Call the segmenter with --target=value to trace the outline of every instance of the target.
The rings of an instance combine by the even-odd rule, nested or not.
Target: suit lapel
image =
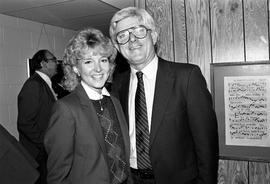
[[[98,142],[104,155],[106,155],[106,151],[105,147],[104,138],[100,123],[98,118],[96,114],[96,111],[91,101],[88,97],[85,91],[81,85],[80,85],[76,88],[76,92],[79,98],[82,108],[84,114],[87,118],[91,127],[92,127],[93,131]],[[105,158],[107,158],[106,156]]]
[[[154,98],[152,114],[152,119],[150,137],[150,148],[154,141],[156,134],[157,133],[163,118],[170,95],[172,90],[173,82],[174,84],[174,79],[172,76],[172,71],[171,71],[167,62],[159,58],[157,74],[156,79],[155,91]]]
[[[129,117],[128,111],[129,107],[128,106],[128,100],[129,90],[130,74],[130,70],[129,70],[125,72],[122,77],[123,81],[120,82],[122,82],[121,86],[122,86],[119,93],[120,96],[119,97],[120,100],[122,105],[123,105],[123,109],[127,122],[128,126],[129,124],[129,120],[128,115]]]

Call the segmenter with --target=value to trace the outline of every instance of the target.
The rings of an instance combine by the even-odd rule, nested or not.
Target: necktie
[[[150,160],[149,155],[149,130],[148,125],[147,110],[145,96],[143,78],[143,73],[140,71],[136,73],[138,80],[137,88],[135,98],[135,114],[136,134],[136,139],[137,159],[137,163],[138,169],[147,169],[151,168]]]

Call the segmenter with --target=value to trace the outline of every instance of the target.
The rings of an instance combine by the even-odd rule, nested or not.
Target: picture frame
[[[247,144],[252,144],[248,142],[244,143],[243,138],[244,137],[250,138],[252,143],[252,138],[255,139],[259,136],[248,135],[242,132],[243,136],[234,137],[234,132],[230,129],[234,126],[228,126],[229,122],[233,122],[233,120],[228,121],[228,115],[230,111],[228,107],[228,99],[229,99],[227,91],[229,91],[228,86],[228,79],[234,79],[240,81],[237,85],[241,84],[241,79],[248,81],[248,79],[257,80],[257,78],[268,79],[270,78],[270,61],[260,61],[258,62],[247,62],[213,63],[210,65],[211,85],[211,90],[213,98],[213,102],[217,117],[218,124],[219,144],[220,158],[224,159],[256,161],[270,162],[270,146],[255,145],[257,140],[255,140],[253,145],[244,145]],[[268,118],[266,118],[266,123],[264,119],[264,121],[268,127],[268,131],[267,136],[270,137],[269,124],[270,124],[269,115],[270,114],[269,109],[270,107],[267,107]],[[232,139],[234,141],[239,139],[240,144],[243,140],[243,145],[239,144],[233,144],[229,141],[227,141]],[[243,119],[247,118],[247,113],[242,113],[241,115]],[[267,93],[269,98],[270,87]],[[269,104],[270,98],[266,99]],[[242,95],[246,93],[239,91]],[[243,122],[239,123],[238,121],[238,125],[243,124]],[[254,107],[253,101],[252,103]],[[251,137],[254,136],[255,138]]]

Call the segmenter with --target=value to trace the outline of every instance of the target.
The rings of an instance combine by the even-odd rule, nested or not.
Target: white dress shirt
[[[102,88],[101,93],[101,94],[96,91],[90,87],[83,81],[81,81],[82,86],[86,92],[88,97],[90,98],[88,99],[95,100],[99,100],[103,98],[103,95],[107,96],[111,96],[110,95],[106,88],[104,87]]]
[[[49,87],[50,88],[53,95],[55,99],[56,100],[57,100],[57,96],[52,87],[52,83],[50,78],[45,74],[39,71],[35,71],[46,83]]]
[[[129,97],[128,101],[129,113],[129,124],[130,146],[130,166],[133,168],[137,169],[137,162],[136,145],[136,141],[135,110],[135,97],[137,86],[137,82],[138,82],[136,74],[137,70],[131,67],[131,71],[129,89]],[[146,66],[141,70],[143,73],[143,77],[145,93],[148,120],[149,130],[150,133],[152,114],[152,109],[154,97],[156,78],[157,71],[158,65],[158,59],[156,55],[153,60]]]

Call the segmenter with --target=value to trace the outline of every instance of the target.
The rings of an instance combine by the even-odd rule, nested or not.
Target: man
[[[130,66],[130,70],[116,75],[114,79],[112,89],[116,95],[118,95],[129,123],[130,145],[131,146],[130,163],[134,182],[140,184],[148,183],[167,184],[216,184],[217,180],[218,158],[218,144],[217,123],[215,113],[212,106],[211,96],[207,88],[205,80],[198,66],[188,64],[168,62],[158,57],[155,52],[154,46],[158,40],[158,35],[153,18],[143,9],[130,7],[118,11],[112,18],[110,26],[110,35],[117,49],[128,61]]]
[[[40,173],[40,177],[36,183],[41,184],[46,183],[46,162],[47,156],[45,151],[43,142],[44,134],[48,124],[50,112],[52,106],[56,99],[53,91],[51,86],[51,82],[50,78],[56,74],[57,64],[57,59],[50,51],[46,50],[40,50],[32,57],[32,65],[35,73],[30,76],[24,84],[18,96],[18,115],[17,124],[19,135],[19,140],[23,145],[35,159],[39,165],[38,169]]]

